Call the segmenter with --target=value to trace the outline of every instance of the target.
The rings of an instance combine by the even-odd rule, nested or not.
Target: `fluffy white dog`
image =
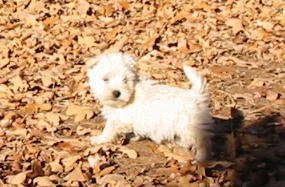
[[[183,147],[190,148],[194,147],[196,151],[196,159],[203,161],[209,159],[211,152],[211,132],[213,122],[208,104],[208,94],[205,80],[193,69],[187,66],[182,67],[187,77],[192,83],[192,89],[184,89],[160,84],[159,82],[138,76],[136,72],[136,63],[131,56],[121,53],[111,53],[105,54],[89,59],[88,63],[90,66],[88,72],[89,83],[93,94],[100,101],[103,106],[102,113],[106,120],[106,125],[101,135],[91,137],[91,144],[98,144],[112,141],[120,133],[133,132],[136,136],[149,138],[158,144],[167,141],[175,142]]]

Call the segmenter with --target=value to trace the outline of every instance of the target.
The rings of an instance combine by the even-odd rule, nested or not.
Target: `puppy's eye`
[[[104,83],[105,82],[108,82],[110,80],[107,78],[103,78]]]
[[[125,77],[123,80],[124,83],[127,83],[128,81],[127,77],[126,79]]]

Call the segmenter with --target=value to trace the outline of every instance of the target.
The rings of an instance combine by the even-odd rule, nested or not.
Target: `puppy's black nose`
[[[116,90],[115,89],[112,93],[114,98],[119,98],[120,94],[121,95],[120,91]]]

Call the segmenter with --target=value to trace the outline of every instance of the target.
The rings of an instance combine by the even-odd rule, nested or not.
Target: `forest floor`
[[[285,187],[285,21],[285,2],[281,0],[244,0],[236,1],[210,0],[168,0],[164,1],[134,0],[95,1],[87,0],[1,0],[0,5],[0,185],[37,186],[187,186],[197,187],[240,186],[246,187],[255,186]],[[89,144],[89,137],[100,133],[105,124],[100,114],[100,105],[90,93],[86,80],[86,71],[85,62],[87,58],[107,51],[122,51],[135,56],[139,64],[139,73],[169,85],[183,87],[189,85],[181,70],[182,64],[187,64],[194,67],[207,78],[211,95],[211,106],[217,132],[215,139],[215,159],[206,163],[196,163],[192,152],[174,145],[157,145],[148,140],[126,143],[126,137],[121,136],[116,143],[93,146]]]

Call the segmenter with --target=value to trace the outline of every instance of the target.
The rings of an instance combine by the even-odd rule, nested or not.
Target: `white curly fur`
[[[98,144],[112,141],[120,133],[134,132],[136,136],[149,138],[158,144],[167,141],[175,142],[180,145],[187,148],[194,146],[196,153],[196,158],[201,161],[209,159],[211,155],[211,132],[213,122],[208,105],[209,98],[204,78],[198,74],[195,70],[188,66],[184,66],[183,69],[187,77],[192,83],[192,89],[184,89],[161,84],[157,81],[147,79],[140,77],[136,74],[136,62],[128,55],[121,53],[112,53],[110,54],[104,54],[94,58],[89,59],[88,63],[90,66],[88,72],[89,84],[93,94],[103,105],[102,113],[106,120],[106,125],[101,135],[91,137],[91,144]]]

